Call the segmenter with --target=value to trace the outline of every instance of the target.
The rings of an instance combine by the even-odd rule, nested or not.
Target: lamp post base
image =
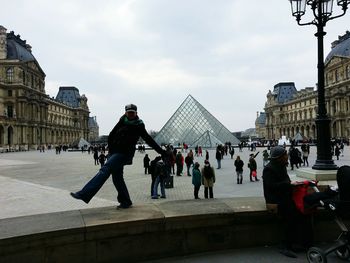
[[[315,164],[312,167],[312,169],[317,170],[337,170],[338,168],[336,164],[333,163],[335,162],[331,159],[332,160],[325,160],[319,161],[321,160],[316,160]]]
[[[296,176],[299,177],[311,180],[324,181],[334,181],[336,180],[336,176],[337,170],[317,170],[309,168],[301,168],[296,170]]]

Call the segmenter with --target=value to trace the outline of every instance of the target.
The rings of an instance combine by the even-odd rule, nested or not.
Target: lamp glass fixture
[[[305,14],[306,4],[306,0],[290,0],[292,12],[293,17],[294,16],[299,16],[299,17]],[[343,0],[338,0],[341,1]]]
[[[332,15],[333,5],[333,1],[335,0],[318,0],[321,1],[322,14],[323,16],[327,16],[328,17]]]

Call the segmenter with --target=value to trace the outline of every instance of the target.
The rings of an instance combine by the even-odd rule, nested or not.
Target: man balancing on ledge
[[[70,193],[73,198],[79,199],[87,203],[92,199],[112,173],[113,183],[118,193],[118,199],[119,204],[116,209],[123,209],[130,208],[132,205],[128,190],[123,177],[123,173],[124,165],[131,165],[134,155],[139,137],[143,138],[146,143],[164,157],[166,153],[153,139],[147,132],[144,124],[137,114],[137,106],[133,104],[129,104],[125,106],[125,114],[120,119],[108,136],[108,145],[109,153],[107,162],[99,171],[83,188],[83,189],[75,193]]]

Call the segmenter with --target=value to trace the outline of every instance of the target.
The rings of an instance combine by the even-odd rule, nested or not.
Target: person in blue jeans
[[[108,136],[108,147],[109,151],[107,161],[103,167],[99,171],[80,191],[74,193],[70,193],[73,198],[79,199],[87,203],[93,198],[109,177],[112,174],[113,183],[118,193],[117,199],[120,204],[116,207],[119,209],[130,208],[132,204],[127,187],[124,180],[123,171],[125,165],[131,165],[135,153],[136,147],[139,137],[143,138],[146,143],[156,151],[163,156],[166,156],[166,152],[159,146],[147,132],[144,124],[137,114],[137,106],[133,104],[129,104],[125,106],[125,114],[120,119]]]
[[[155,169],[154,174],[155,172],[156,178],[154,183],[153,190],[152,199],[158,199],[158,185],[160,186],[161,192],[161,198],[166,198],[165,189],[165,183],[164,181],[167,176],[169,176],[169,172],[168,168],[165,164],[163,160],[159,160],[155,165]]]

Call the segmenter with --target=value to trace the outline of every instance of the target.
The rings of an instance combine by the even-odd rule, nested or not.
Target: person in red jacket
[[[80,191],[70,194],[74,198],[79,199],[87,203],[90,201],[103,185],[112,173],[113,183],[118,193],[117,199],[120,204],[116,207],[119,209],[126,208],[130,208],[132,204],[127,187],[124,180],[123,173],[124,165],[131,165],[135,152],[137,143],[140,137],[142,137],[146,143],[156,151],[163,156],[166,156],[166,152],[159,146],[147,132],[144,124],[137,114],[137,106],[133,104],[129,104],[125,106],[125,114],[120,118],[118,122],[110,133],[108,139],[108,148],[109,150],[107,162],[105,164],[93,178]]]

